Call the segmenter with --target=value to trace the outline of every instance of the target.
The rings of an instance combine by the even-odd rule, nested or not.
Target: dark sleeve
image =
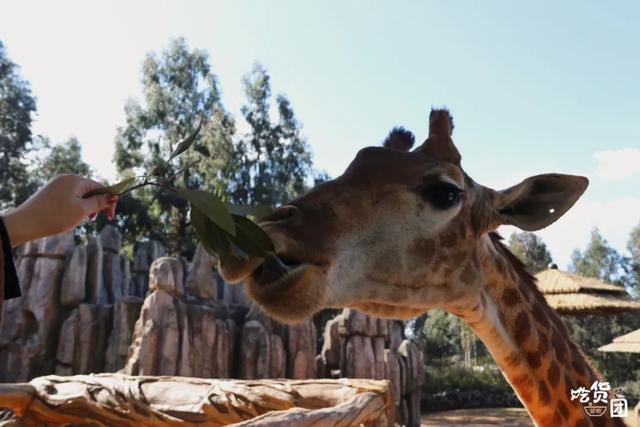
[[[4,281],[4,299],[9,299],[21,296],[18,278],[14,262],[12,249],[8,234],[2,218],[0,216],[0,238],[1,242],[0,249],[0,274],[3,276],[0,279],[0,287]]]

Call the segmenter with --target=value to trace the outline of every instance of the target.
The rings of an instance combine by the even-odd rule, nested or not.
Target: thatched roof
[[[539,288],[543,294],[556,294],[605,292],[609,292],[622,294],[626,294],[626,290],[621,286],[609,284],[593,278],[589,278],[555,269],[549,269],[536,274],[538,288]]]
[[[544,295],[548,303],[560,314],[607,314],[634,311],[640,311],[640,301],[633,300],[627,297],[622,297],[614,295],[581,293],[567,293],[563,294],[546,294]]]
[[[640,311],[640,301],[631,299],[624,287],[603,282],[597,279],[588,278],[554,269],[550,269],[536,274],[537,285],[545,297],[548,303],[561,314],[606,314],[633,311]]]
[[[640,329],[613,339],[613,342],[601,347],[597,350],[605,352],[631,352],[640,353]]]

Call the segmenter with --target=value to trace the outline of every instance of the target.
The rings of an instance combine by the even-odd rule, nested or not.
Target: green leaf
[[[272,207],[265,205],[259,205],[237,204],[226,204],[231,214],[243,216],[249,215],[254,217],[259,218],[263,217],[269,214],[273,211]]]
[[[214,194],[199,190],[188,189],[165,186],[166,189],[173,192],[179,196],[185,199],[198,209],[219,227],[226,232],[233,236],[235,235],[235,224],[233,219],[226,206],[219,197]]]
[[[194,131],[182,141],[177,145],[170,157],[167,161],[167,163],[191,147],[192,144],[194,143],[197,136],[201,129],[202,125],[202,121],[200,121],[198,125]]]
[[[224,263],[229,255],[231,246],[226,233],[221,229],[200,210],[191,203],[191,224],[195,232],[197,237],[205,249],[210,255],[218,257],[221,263]]]
[[[270,252],[274,252],[274,247],[272,242],[268,236],[257,224],[245,217],[237,215],[233,215],[236,225],[236,233],[235,237],[231,238],[232,242],[238,246],[242,250],[248,254],[262,257],[266,257]]]
[[[118,195],[124,191],[136,178],[128,178],[116,184],[110,186],[98,188],[90,191],[83,195],[83,200],[97,195]]]

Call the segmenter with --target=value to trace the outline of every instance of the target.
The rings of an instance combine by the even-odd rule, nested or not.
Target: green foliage
[[[204,240],[203,228],[209,229],[210,240],[207,245],[211,251],[242,250],[237,254],[262,253],[267,249],[265,238],[253,223],[242,222],[241,233],[237,237],[234,225],[241,221],[221,214],[222,201],[233,203],[229,208],[231,213],[242,216],[250,213],[259,217],[266,211],[253,206],[275,206],[298,196],[305,188],[305,181],[310,171],[310,154],[288,100],[281,96],[277,97],[278,121],[273,123],[269,114],[271,92],[268,74],[259,66],[244,80],[247,102],[241,111],[249,126],[249,132],[241,138],[235,137],[235,121],[222,105],[217,80],[210,67],[207,54],[201,51],[189,49],[183,39],[177,39],[160,55],[152,53],[147,56],[143,68],[143,102],[130,100],[125,107],[127,125],[117,130],[115,160],[121,178],[159,175],[173,178],[167,186],[147,187],[135,193],[139,203],[128,201],[119,204],[116,221],[128,234],[124,236],[131,243],[146,237],[158,239],[172,252],[190,256],[194,248],[192,231],[187,214],[189,208],[187,199],[197,206],[196,221],[202,228],[199,237]],[[185,129],[195,129],[197,124],[203,126],[197,137],[185,138]],[[198,190],[208,193],[208,205],[204,206],[198,202]],[[218,213],[206,212],[215,205]]]
[[[552,259],[551,255],[542,239],[535,234],[530,232],[514,232],[509,239],[509,247],[512,252],[525,263],[530,273],[534,274],[546,269],[552,263]]]
[[[237,203],[273,206],[292,200],[306,190],[306,180],[311,171],[311,155],[307,144],[300,134],[300,127],[287,98],[281,95],[276,97],[278,116],[277,122],[272,122],[270,115],[270,101],[271,95],[270,78],[263,66],[257,65],[243,80],[247,102],[242,108],[242,113],[251,130],[241,138],[236,145],[233,157],[237,166],[230,181],[229,194],[232,201]]]
[[[27,166],[23,160],[28,153],[34,149],[31,130],[32,115],[36,110],[36,99],[32,96],[30,85],[19,76],[17,66],[7,56],[4,45],[0,41],[0,183],[0,211],[10,206],[16,206],[26,199],[37,187],[27,170]]]
[[[92,176],[92,172],[91,168],[82,158],[82,150],[79,141],[75,138],[71,138],[60,144],[52,146],[46,138],[43,145],[49,150],[38,162],[38,166],[34,171],[38,179],[39,183],[44,183],[56,176],[63,174],[74,174],[88,178]]]
[[[576,316],[577,317],[563,316],[565,322],[573,339],[591,359],[594,364],[612,384],[621,384],[626,381],[637,378],[640,374],[640,360],[635,354],[623,353],[604,353],[597,351],[597,348],[609,343],[616,337],[640,328],[640,317],[633,313],[628,314]],[[571,271],[584,276],[597,278],[606,282],[628,285],[625,270],[626,261],[615,249],[611,247],[598,230],[594,229],[591,234],[591,239],[587,247],[583,252],[576,250],[572,257]]]
[[[164,175],[171,165],[172,161],[191,147],[196,138],[201,126],[200,125],[184,140],[179,142],[169,158],[158,167],[154,168],[149,175],[127,178],[116,184],[93,190],[86,194],[85,198],[101,194],[125,195],[135,190],[148,186],[153,186],[161,188],[182,200],[188,202],[191,213],[191,226],[207,251],[220,259],[221,263],[226,263],[230,255],[241,257],[252,255],[265,257],[274,250],[272,243],[266,233],[250,220],[240,215],[232,215],[227,207],[217,195],[200,190],[182,188],[172,185],[178,173],[172,175],[168,177]],[[135,182],[142,179],[140,183]]]
[[[577,249],[573,251],[570,271],[588,277],[597,278],[606,282],[625,285],[625,280],[624,275],[626,264],[626,260],[612,247],[608,243],[596,227],[591,231],[591,239],[584,253]]]
[[[450,365],[434,365],[426,364],[426,380],[423,387],[423,391],[427,393],[434,393],[457,390],[460,391],[483,390],[488,392],[501,391],[510,391],[511,388],[500,371],[497,366],[489,364],[480,367],[470,368],[466,368],[458,364]]]
[[[233,121],[221,104],[219,87],[216,76],[211,71],[207,53],[197,50],[189,50],[184,39],[177,39],[161,54],[150,53],[144,61],[142,79],[144,99],[142,103],[130,99],[125,107],[126,125],[118,129],[115,143],[116,147],[115,160],[118,171],[123,178],[139,175],[154,175],[160,173],[165,177],[176,177],[176,184],[181,183],[182,188],[206,191],[212,194],[225,194],[227,169],[233,150],[232,136],[235,130]],[[140,203],[119,204],[116,222],[131,233],[124,236],[130,244],[141,238],[152,237],[161,241],[172,252],[189,256],[195,248],[194,241],[188,221],[188,203],[181,197],[163,187],[152,187],[135,193]],[[190,141],[184,131],[196,129],[201,123],[203,129]],[[192,149],[169,162],[167,160],[178,154],[192,144]]]
[[[442,310],[431,310],[428,313],[422,329],[425,343],[425,360],[439,359],[461,354],[462,350],[461,333],[462,321],[454,315]]]
[[[640,223],[632,230],[627,244],[627,248],[631,256],[629,260],[629,273],[627,281],[628,286],[636,296],[640,293]]]
[[[636,379],[640,374],[640,359],[637,354],[616,352],[610,353],[598,352],[598,348],[611,342],[614,338],[640,328],[640,317],[635,313],[625,313],[627,314],[568,316],[562,316],[565,323],[570,332],[572,338],[591,360],[595,367],[603,373],[604,377],[614,385],[621,385],[626,381]]]

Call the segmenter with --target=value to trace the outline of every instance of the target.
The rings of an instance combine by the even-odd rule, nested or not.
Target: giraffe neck
[[[579,399],[571,400],[571,390],[580,387],[588,388],[596,381],[601,380],[601,376],[592,368],[584,355],[571,340],[564,324],[556,312],[548,304],[536,287],[533,279],[524,269],[521,263],[501,244],[496,234],[481,241],[481,264],[483,268],[483,288],[472,307],[457,313],[475,332],[485,344],[534,421],[540,426],[566,426],[587,427],[592,425],[613,426],[624,426],[620,418],[609,418],[609,408],[603,417],[589,417]]]

